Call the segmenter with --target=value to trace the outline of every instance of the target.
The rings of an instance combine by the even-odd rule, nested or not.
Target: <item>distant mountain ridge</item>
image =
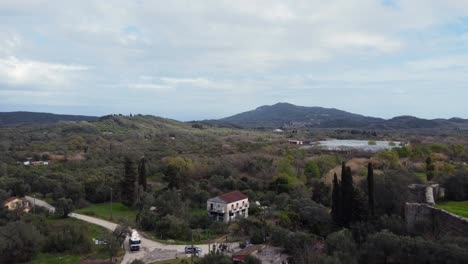
[[[278,103],[273,105],[267,105],[261,106],[253,110],[241,113],[228,117],[216,120],[193,121],[212,125],[236,128],[341,128],[378,129],[427,129],[442,128],[461,129],[468,130],[468,120],[462,118],[456,117],[448,119],[424,119],[411,116],[400,116],[389,119],[378,118],[356,114],[333,108],[297,106],[289,103]],[[12,126],[32,124],[48,124],[63,121],[94,121],[107,117],[102,117],[78,115],[70,115],[34,112],[19,111],[15,112],[0,112],[0,127],[5,126]]]
[[[17,111],[15,112],[0,112],[0,126],[11,126],[25,124],[44,124],[55,123],[61,121],[93,121],[98,119],[99,117],[92,116],[74,115],[57,114],[47,113],[32,112],[22,111]]]
[[[388,120],[351,113],[333,108],[313,107],[298,106],[288,103],[278,103],[273,105],[267,105],[261,106],[253,110],[241,113],[228,117],[216,120],[211,120],[216,124],[250,128],[280,128],[297,127],[320,128],[363,128],[386,129],[417,129],[446,127],[451,128],[455,128],[461,125],[468,125],[468,120],[459,118],[443,119],[432,119],[434,120],[423,119],[411,116],[399,116]]]

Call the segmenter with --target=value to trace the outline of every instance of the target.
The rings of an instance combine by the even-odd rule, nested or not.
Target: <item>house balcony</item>
[[[225,212],[225,210],[223,209],[219,209],[213,208],[215,209],[208,208],[208,210],[209,212],[218,213],[224,214]]]

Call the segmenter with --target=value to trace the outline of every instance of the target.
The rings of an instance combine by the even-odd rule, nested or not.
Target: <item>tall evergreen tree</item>
[[[145,157],[142,157],[139,164],[138,169],[138,185],[140,185],[142,186],[144,191],[148,190],[147,189],[147,180],[146,165],[146,161]]]
[[[332,200],[332,210],[331,212],[333,221],[339,224],[341,221],[341,194],[340,185],[338,181],[337,175],[335,172],[333,180]]]
[[[431,181],[434,176],[435,167],[430,156],[426,160],[426,170],[427,180],[430,181]]]
[[[368,167],[367,183],[368,191],[368,200],[370,213],[373,218],[374,215],[374,205],[375,201],[374,194],[374,181],[373,164],[369,162]]]
[[[349,225],[352,220],[353,212],[353,205],[354,193],[353,180],[352,176],[351,169],[350,167],[345,167],[344,172],[342,176],[341,187],[342,212],[342,224],[345,226],[349,226]]]
[[[343,180],[343,178],[346,173],[346,164],[343,160],[342,164],[341,175],[341,180]]]
[[[134,163],[129,157],[125,157],[124,164],[124,178],[123,178],[121,190],[122,190],[122,201],[125,205],[129,206],[133,206],[135,202],[136,196],[136,185],[137,175],[136,168]]]

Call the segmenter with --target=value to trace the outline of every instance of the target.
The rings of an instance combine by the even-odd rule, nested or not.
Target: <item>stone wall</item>
[[[436,208],[426,204],[418,203],[406,203],[405,212],[405,216],[407,231],[411,234],[431,233],[435,236],[440,237],[447,235],[468,237],[468,219],[450,213],[442,209]]]
[[[409,192],[408,202],[415,203],[423,203],[431,205],[435,205],[436,201],[444,198],[445,194],[445,190],[437,184],[433,183],[427,184],[412,184],[408,186]]]

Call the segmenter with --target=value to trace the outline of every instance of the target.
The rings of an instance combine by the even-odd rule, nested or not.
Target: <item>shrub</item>
[[[21,222],[9,222],[6,226],[0,227],[0,248],[0,263],[11,263],[24,262],[32,259],[39,251],[43,240],[42,236],[33,225],[28,224]]]
[[[156,230],[158,235],[165,239],[168,238],[173,239],[186,240],[190,239],[190,229],[186,222],[182,219],[172,215],[168,215],[157,221],[156,226]]]
[[[53,223],[49,228],[49,234],[46,241],[45,246],[45,250],[48,252],[59,252],[72,251],[75,253],[79,253],[81,254],[90,252],[92,247],[91,240],[88,236],[88,230],[86,226],[76,223]]]

